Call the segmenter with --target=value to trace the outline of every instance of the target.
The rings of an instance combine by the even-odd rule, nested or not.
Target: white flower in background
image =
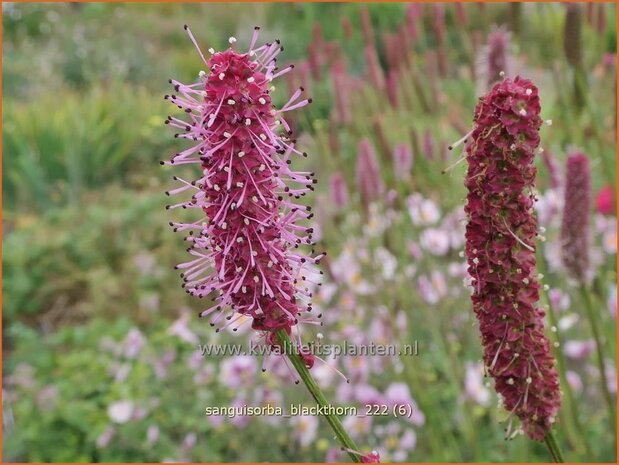
[[[294,435],[299,444],[304,448],[309,446],[316,438],[318,426],[318,418],[314,415],[298,415],[292,417],[291,421],[294,431]]]
[[[382,271],[382,275],[385,280],[391,280],[395,276],[395,272],[397,268],[397,260],[395,256],[390,253],[386,248],[380,247],[375,252],[375,257],[377,262],[381,265]]]
[[[114,423],[123,424],[128,422],[132,417],[134,410],[134,404],[130,401],[126,400],[124,401],[118,401],[111,404],[108,407],[107,413],[110,418]]]
[[[602,246],[604,251],[608,254],[617,254],[617,237],[616,224],[615,227],[606,231],[602,237]]]
[[[420,246],[425,250],[436,256],[443,256],[448,253],[450,246],[450,242],[449,233],[444,230],[436,228],[428,228],[421,233],[420,238]]]
[[[467,398],[480,405],[486,407],[490,405],[491,399],[490,391],[485,387],[483,378],[484,372],[482,364],[467,362],[465,365],[465,379],[464,383],[465,387],[465,393]]]
[[[232,389],[237,389],[252,384],[255,376],[257,366],[254,357],[247,355],[242,355],[226,359],[221,365],[220,379],[223,384]]]
[[[354,439],[360,439],[366,435],[370,433],[372,424],[372,416],[368,415],[369,416],[347,416],[342,422],[345,429],[351,436]]]
[[[371,204],[369,207],[369,214],[367,222],[363,227],[363,233],[368,237],[376,237],[382,234],[391,225],[391,221],[389,220],[389,216],[383,213],[381,205],[375,204]]]
[[[362,278],[361,272],[361,268],[357,259],[350,247],[346,247],[338,257],[331,263],[331,269],[337,281],[340,283],[346,284],[354,293],[361,295],[366,295],[373,292],[373,288],[366,280]]]
[[[574,359],[581,360],[587,358],[595,349],[595,342],[592,340],[587,340],[585,341],[567,341],[564,345],[563,349],[566,356]]]
[[[443,274],[439,271],[433,271],[429,277],[425,275],[419,276],[417,283],[421,297],[429,304],[437,304],[441,299],[447,295],[447,285]]]
[[[465,262],[450,262],[447,269],[448,275],[451,277],[462,279],[466,278],[468,275],[468,264]]]
[[[416,226],[426,226],[434,224],[440,219],[441,213],[439,208],[435,202],[429,199],[424,198],[421,194],[415,193],[407,198],[407,204],[408,210],[412,223]]]
[[[538,217],[539,224],[546,226],[550,224],[553,219],[558,218],[558,214],[562,211],[563,205],[563,197],[562,193],[554,189],[549,189],[538,196],[538,202],[536,202],[535,207]]]
[[[560,318],[558,322],[558,329],[561,331],[566,331],[570,329],[579,321],[579,317],[578,314],[574,313],[570,313]]]
[[[555,241],[551,242],[547,241],[544,247],[544,255],[546,259],[548,264],[549,270],[554,271],[559,271],[563,270],[562,251],[561,245],[559,241]]]

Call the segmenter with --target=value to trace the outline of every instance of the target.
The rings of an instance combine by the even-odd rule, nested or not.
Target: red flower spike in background
[[[616,211],[615,202],[615,195],[612,186],[608,185],[598,191],[595,201],[597,211],[602,214],[607,215],[611,215]]]
[[[591,190],[591,173],[587,156],[580,152],[573,152],[568,157],[566,167],[566,182],[564,196],[564,208],[561,231],[561,242],[563,263],[570,275],[581,283],[586,281],[590,270],[589,249],[589,228],[592,205]]]
[[[532,439],[541,440],[546,438],[555,421],[561,400],[558,376],[548,340],[544,333],[544,312],[538,305],[540,285],[536,269],[535,244],[537,229],[533,206],[535,201],[534,186],[536,171],[533,161],[540,142],[539,131],[541,124],[538,90],[531,81],[517,77],[513,81],[508,79],[496,85],[476,106],[473,130],[466,145],[467,158],[469,165],[465,183],[468,190],[467,203],[466,252],[471,279],[473,308],[478,320],[482,338],[484,363],[488,374],[494,378],[495,386],[509,414],[508,438],[512,433],[511,425],[514,416],[520,418],[524,432]]]
[[[276,110],[271,99],[271,80],[292,70],[292,65],[277,71],[275,59],[283,48],[278,41],[254,48],[259,33],[256,27],[248,53],[239,53],[231,47],[222,52],[211,52],[208,62],[198,49],[210,73],[201,72],[198,81],[187,85],[171,79],[176,93],[165,97],[187,113],[188,121],[169,116],[166,123],[180,130],[176,137],[193,141],[194,145],[176,154],[163,164],[176,165],[194,164],[200,167],[201,176],[195,180],[176,179],[181,185],[167,194],[191,194],[190,198],[167,208],[193,208],[202,212],[202,218],[192,223],[171,223],[175,231],[188,232],[190,260],[176,267],[182,271],[183,286],[189,294],[200,298],[214,295],[215,304],[199,313],[201,317],[212,316],[211,326],[224,322],[223,327],[235,325],[242,315],[252,317],[252,328],[272,334],[280,328],[288,332],[299,322],[302,312],[311,311],[310,292],[298,284],[314,279],[318,271],[312,268],[321,258],[306,255],[299,250],[300,245],[312,246],[312,229],[298,224],[312,217],[311,208],[296,202],[314,187],[313,173],[292,171],[289,164],[294,155],[305,155],[296,149],[283,113],[306,106],[311,100],[302,97],[303,88],[299,88],[282,108]],[[188,30],[191,40],[198,46]]]

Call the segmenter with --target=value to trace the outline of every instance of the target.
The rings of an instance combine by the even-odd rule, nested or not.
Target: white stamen
[[[226,132],[223,133],[224,137],[229,138],[233,137],[232,136],[230,133]]]
[[[212,54],[216,54],[215,53],[214,47],[213,49],[212,47],[208,49],[208,52]]]
[[[230,44],[233,44],[237,42],[237,39],[234,37],[230,37],[228,40]]]
[[[532,89],[526,89],[525,94],[526,92],[526,95],[530,96],[532,93]]]
[[[548,126],[552,126],[552,122],[553,123],[552,119],[549,119],[545,121],[545,124]]]
[[[251,77],[247,78],[247,82],[252,83],[256,80],[255,79],[252,75]]]
[[[227,102],[230,105],[234,105],[236,102],[232,99],[228,99]]]
[[[265,134],[260,134],[260,136],[259,136],[261,140],[265,141],[267,138]]]
[[[527,115],[527,113],[525,109],[524,108],[520,110],[519,113],[520,115],[525,116]]]
[[[255,283],[258,283],[259,282],[259,278],[256,274],[253,279]]]
[[[245,155],[245,152],[244,151],[240,151],[238,154],[238,157],[241,158]]]
[[[259,100],[258,100],[260,104],[264,105],[266,102],[266,100],[262,97],[260,97]]]
[[[251,120],[250,118],[246,118],[245,123],[246,127],[247,126],[251,125]]]
[[[206,72],[204,70],[200,70],[199,73],[199,77],[201,78],[205,78],[206,76]]]

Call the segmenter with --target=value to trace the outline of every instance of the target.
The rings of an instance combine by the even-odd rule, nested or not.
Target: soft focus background
[[[463,250],[464,162],[442,175],[462,154],[446,147],[470,130],[475,102],[499,71],[531,77],[540,89],[543,118],[554,122],[542,129],[544,155],[539,157],[539,220],[547,240],[540,244],[540,267],[545,268],[543,301],[551,306],[550,334],[563,367],[563,391],[570,391],[557,422],[559,440],[568,461],[615,461],[615,440],[601,388],[590,327],[581,297],[561,264],[559,232],[563,206],[564,162],[571,150],[580,149],[589,156],[594,176],[590,226],[594,308],[604,331],[608,388],[616,394],[616,115],[615,5],[533,4],[41,4],[3,4],[3,457],[5,461],[303,461],[344,460],[322,418],[225,418],[204,416],[205,406],[287,404],[310,401],[304,387],[291,384],[287,367],[275,358],[264,375],[257,357],[201,357],[197,343],[248,342],[249,325],[217,335],[196,313],[203,308],[184,294],[173,265],[185,260],[183,240],[166,225],[179,214],[164,211],[172,171],[158,164],[182,146],[162,121],[176,110],[163,99],[169,77],[193,82],[203,65],[181,26],[189,23],[203,49],[228,47],[228,36],[237,36],[239,49],[245,49],[254,24],[263,26],[262,40],[282,39],[285,60],[296,63],[294,72],[276,82],[276,100],[281,104],[293,88],[303,85],[315,102],[292,116],[300,144],[311,156],[297,163],[317,172],[320,182],[310,201],[315,205],[314,227],[328,256],[323,286],[316,291],[315,307],[324,313],[323,343],[408,344],[418,341],[418,357],[342,357],[312,369],[335,405],[411,403],[416,409],[412,418],[343,418],[344,423],[364,450],[378,449],[386,461],[549,461],[545,448],[520,436],[504,441],[505,413],[483,372],[478,334],[469,301]],[[347,373],[352,383],[347,385],[332,367]]]

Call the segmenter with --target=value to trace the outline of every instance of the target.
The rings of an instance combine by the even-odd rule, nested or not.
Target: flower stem
[[[310,373],[300,355],[295,351],[289,335],[283,330],[278,330],[276,334],[283,347],[283,352],[289,359],[313,397],[317,404],[329,411],[329,403],[318,385]],[[359,451],[358,447],[345,430],[340,420],[335,414],[325,413],[325,418],[332,428],[339,441],[347,451],[353,462],[361,463],[361,455],[355,454],[349,451]]]
[[[555,463],[563,463],[564,459],[561,451],[557,443],[556,439],[552,430],[548,430],[544,438],[544,441]]]
[[[574,448],[579,453],[585,452],[588,457],[591,457],[592,453],[583,430],[579,417],[577,406],[572,388],[566,377],[567,367],[563,351],[564,341],[558,326],[557,317],[547,290],[543,288],[542,295],[548,307],[547,315],[550,323],[556,330],[552,335],[558,345],[555,351],[555,357],[563,391],[565,395],[565,400],[566,408],[563,415],[566,435],[568,441]],[[537,258],[537,267],[539,272],[546,276],[546,263],[543,254],[539,253]]]
[[[608,405],[608,410],[610,417],[611,429],[614,433],[615,437],[617,432],[616,425],[616,411],[612,396],[608,388],[608,380],[606,374],[603,350],[603,342],[598,325],[597,316],[593,307],[593,303],[589,291],[584,283],[580,285],[580,290],[585,306],[596,346],[596,359],[600,373],[603,394]]]

